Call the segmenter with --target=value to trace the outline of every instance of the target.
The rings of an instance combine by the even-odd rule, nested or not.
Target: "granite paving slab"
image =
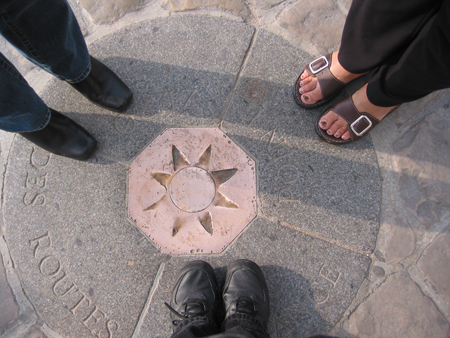
[[[48,85],[43,96],[48,105],[66,114],[91,131],[99,142],[99,148],[92,159],[84,163],[48,154],[18,136],[11,149],[6,175],[4,201],[6,239],[24,289],[39,314],[49,327],[65,337],[168,337],[171,331],[168,311],[162,303],[170,300],[170,289],[178,270],[187,260],[202,259],[209,261],[221,276],[230,261],[240,258],[252,259],[261,265],[267,277],[272,301],[272,315],[268,329],[274,337],[302,337],[317,333],[324,333],[338,321],[355,296],[369,268],[378,229],[381,198],[380,178],[375,154],[369,137],[349,146],[337,147],[320,142],[312,129],[318,110],[304,112],[292,100],[292,85],[309,57],[280,38],[263,30],[259,31],[241,22],[199,15],[152,20],[129,26],[90,45],[91,53],[117,72],[131,88],[135,97],[132,107],[124,114],[111,113],[91,104],[57,79]],[[127,217],[127,175],[132,159],[166,128],[201,127],[218,127],[258,162],[258,216],[222,255],[164,255]]]
[[[224,124],[229,135],[252,153],[260,164],[259,191],[261,213],[275,221],[284,222],[288,225],[302,228],[305,232],[317,234],[337,241],[342,244],[364,253],[373,253],[379,225],[381,189],[377,159],[369,138],[364,138],[353,144],[338,147],[319,140],[314,130],[314,125],[319,114],[328,107],[312,110],[301,110],[293,100],[292,90],[294,82],[310,58],[289,45],[279,37],[264,31],[260,31],[250,58],[236,89],[232,102],[223,117]]]

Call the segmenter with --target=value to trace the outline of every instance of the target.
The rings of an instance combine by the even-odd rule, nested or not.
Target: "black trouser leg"
[[[388,107],[415,100],[425,96],[434,91],[450,87],[450,5],[448,1],[434,0],[389,1],[355,0],[352,5],[345,25],[339,57],[340,62],[344,68],[353,73],[362,73],[372,70],[377,70],[369,81],[367,92],[370,102],[376,105]]]

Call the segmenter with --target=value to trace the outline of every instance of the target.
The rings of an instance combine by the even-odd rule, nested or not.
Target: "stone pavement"
[[[365,138],[353,144],[339,148],[319,141],[312,127],[319,110],[305,112],[292,101],[292,85],[305,63],[317,56],[337,49],[350,0],[291,1],[269,0],[202,0],[112,1],[70,0],[92,54],[116,71],[133,90],[136,99],[127,113],[119,115],[91,105],[67,87],[31,65],[0,40],[1,51],[11,59],[50,106],[72,117],[94,134],[99,141],[99,150],[86,164],[46,154],[18,136],[1,132],[2,208],[0,286],[0,334],[5,337],[170,337],[169,313],[162,303],[169,300],[171,285],[179,267],[191,259],[207,259],[221,277],[228,261],[246,257],[260,264],[267,278],[273,307],[269,327],[271,337],[304,337],[322,332],[341,337],[450,337],[450,300],[450,201],[450,91],[446,90],[400,107]],[[146,146],[167,128],[218,128],[241,147],[256,164],[258,184],[258,216],[221,254],[207,255],[198,250],[183,256],[165,255],[127,218],[128,166]],[[231,168],[212,143],[211,167]],[[239,201],[232,178],[219,189],[228,198]],[[184,144],[176,144],[192,163],[203,153]],[[211,209],[212,216],[230,213],[234,210]],[[348,87],[349,92],[361,85],[362,80]]]

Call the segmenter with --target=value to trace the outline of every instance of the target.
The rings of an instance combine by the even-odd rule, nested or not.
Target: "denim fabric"
[[[82,34],[72,10],[66,0],[0,0],[0,34],[14,46],[28,59],[35,64],[60,79],[72,83],[79,82],[86,78],[90,71],[90,65],[89,54]],[[0,129],[13,132],[26,132],[42,129],[48,122],[50,114],[47,106],[27,83],[12,64],[0,53]]]

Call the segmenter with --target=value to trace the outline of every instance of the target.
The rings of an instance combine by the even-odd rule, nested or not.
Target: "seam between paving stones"
[[[253,30],[254,30],[248,47],[246,51],[242,61],[230,92],[225,102],[220,115],[220,121],[219,125],[221,125],[223,121],[227,111],[235,92],[235,90],[245,68],[252,53],[253,48],[256,42],[257,37],[260,30],[252,26]]]
[[[148,312],[153,299],[153,297],[157,290],[159,286],[159,282],[164,273],[166,264],[171,258],[170,256],[166,256],[163,260],[159,267],[156,275],[152,285],[149,292],[146,302],[140,314],[139,313],[139,318],[137,323],[133,332],[132,338],[139,337],[141,327]]]
[[[14,263],[10,254],[9,249],[4,236],[0,236],[0,251],[3,257],[3,262],[5,269],[7,282],[11,288],[13,294],[16,302],[19,308],[19,315],[16,320],[17,322],[12,324],[12,326],[5,331],[5,338],[9,335],[14,336],[18,334],[20,335],[26,332],[30,328],[37,323],[38,317],[35,308],[23,291],[20,279],[15,272],[15,268]]]
[[[425,297],[430,300],[433,305],[434,305],[436,309],[449,324],[450,324],[450,323],[446,316],[441,310],[439,306],[434,300],[433,298],[423,291],[421,286],[415,281],[413,280],[408,272],[406,272],[407,274],[407,278],[416,285],[421,294]]]

